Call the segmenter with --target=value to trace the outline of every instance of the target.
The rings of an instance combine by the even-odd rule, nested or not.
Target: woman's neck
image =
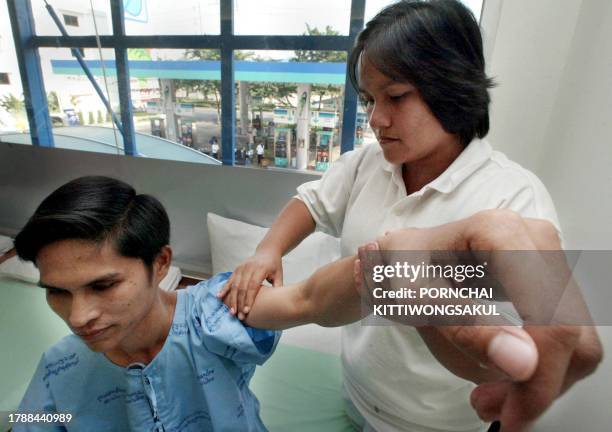
[[[444,149],[447,151],[438,151],[425,158],[408,163],[402,164],[402,176],[406,190],[407,196],[420,190],[425,186],[437,178],[454,162],[464,149],[462,145],[457,142],[456,145],[450,145]]]

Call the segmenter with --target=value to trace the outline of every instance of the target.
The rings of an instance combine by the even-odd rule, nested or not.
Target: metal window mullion
[[[123,137],[124,153],[133,157],[138,155],[135,137],[135,132],[133,120],[133,113],[131,101],[131,92],[127,47],[116,44],[114,48],[115,52],[115,63],[121,114],[121,121],[123,129]],[[123,0],[111,0],[111,10],[113,30],[113,36],[118,39],[122,38],[125,34],[124,15]]]
[[[345,94],[343,112],[343,120],[341,138],[341,154],[354,149],[354,144],[356,121],[357,112],[358,96],[349,79],[348,60],[347,62],[347,69],[345,83]],[[352,0],[351,9],[351,16],[349,36],[353,42],[354,41],[364,25],[365,0]],[[347,55],[350,55],[352,45],[347,51]]]
[[[221,24],[221,124],[222,161],[224,165],[234,165],[235,136],[235,106],[234,83],[233,37],[233,0],[221,0],[220,8]]]
[[[35,32],[34,23],[30,0],[7,0],[9,12],[22,84],[26,111],[29,123],[31,139],[34,146],[53,147],[54,143],[51,120],[49,114],[48,105],[40,62],[40,58],[37,47],[33,47],[30,42]]]

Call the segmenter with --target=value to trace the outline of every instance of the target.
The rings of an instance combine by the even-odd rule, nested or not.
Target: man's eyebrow
[[[37,284],[38,287],[45,289],[60,290],[64,290],[61,288],[55,287],[47,284],[41,281],[40,280]]]
[[[116,279],[121,274],[116,272],[114,273],[110,273],[99,277],[85,284],[84,286],[90,287],[104,283]],[[64,288],[55,287],[47,284],[40,280],[37,285],[42,288],[46,289],[65,290]]]
[[[97,278],[91,281],[84,285],[89,287],[105,283],[113,280],[120,276],[120,273],[116,272],[114,273],[110,273]]]

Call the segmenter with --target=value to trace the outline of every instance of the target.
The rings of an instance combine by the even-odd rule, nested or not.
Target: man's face
[[[47,289],[47,301],[50,306],[87,345],[92,351],[105,352],[129,345],[130,338],[136,337],[134,331],[137,326],[150,311],[157,294],[158,278],[139,259],[120,256],[109,242],[97,243],[91,241],[70,239],[56,242],[48,245],[41,249],[36,260],[40,273],[40,285]]]

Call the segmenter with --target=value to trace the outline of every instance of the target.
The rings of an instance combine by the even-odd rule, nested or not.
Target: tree
[[[220,102],[221,94],[221,82],[218,80],[176,80],[176,90],[181,89],[186,91],[187,95],[192,92],[198,92],[202,93],[205,99],[208,99],[208,95],[212,93],[214,97],[217,114],[217,123],[220,124],[221,110]],[[194,59],[202,61],[212,60],[216,61],[220,61],[221,58],[219,50],[209,49],[190,49],[185,52],[185,59]]]
[[[56,92],[52,91],[47,94],[48,106],[50,112],[59,112],[60,108],[59,103],[59,99]]]
[[[347,53],[344,51],[323,51],[301,50],[295,50],[295,56],[290,60],[297,62],[315,62],[338,63],[345,63],[347,60]],[[318,95],[318,110],[320,110],[323,98],[328,94],[332,99],[336,99],[342,95],[342,86],[327,84],[313,84],[311,88],[312,93]],[[316,27],[312,27],[306,22],[306,31],[302,35],[313,36],[336,36],[340,34],[330,26],[326,26],[325,30],[321,31]]]
[[[338,63],[347,61],[347,53],[344,51],[324,51],[302,50],[295,50],[295,57],[290,61],[303,62],[336,62]],[[338,36],[340,32],[333,30],[332,26],[326,26],[325,30],[321,31],[316,27],[312,27],[306,22],[306,32],[303,33],[304,36]]]
[[[5,110],[10,113],[19,113],[25,109],[25,105],[23,99],[16,96],[12,94],[8,94],[0,98],[0,106]]]

